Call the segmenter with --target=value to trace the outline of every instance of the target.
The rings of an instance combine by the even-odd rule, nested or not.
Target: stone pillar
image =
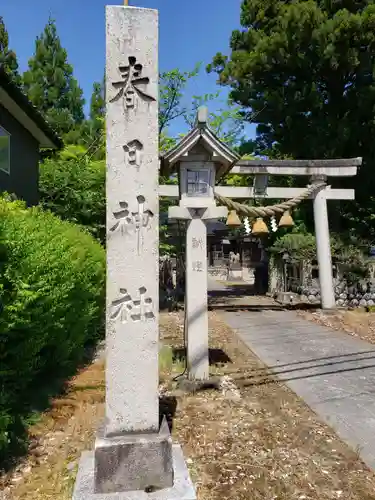
[[[151,493],[152,498],[173,500],[183,498],[194,500],[196,496],[179,445],[173,445],[165,418],[159,428],[158,360],[159,338],[158,308],[159,278],[158,172],[159,162],[158,137],[158,14],[156,10],[119,6],[106,6],[106,76],[107,178],[107,291],[106,332],[106,416],[104,424],[97,434],[94,453],[87,452],[82,455],[72,500],[143,500]]]
[[[319,278],[321,294],[322,309],[330,309],[335,308],[335,299],[333,283],[331,254],[329,229],[327,207],[327,202],[324,188],[315,194],[313,203],[314,207],[314,218],[317,253],[317,258],[319,270]]]
[[[106,409],[106,436],[117,435],[127,432],[159,431],[158,403],[158,277],[159,273],[158,252],[158,153],[158,49],[158,14],[155,10],[109,6],[107,10],[106,94],[107,98],[107,263],[107,351],[106,378],[107,386]]]
[[[168,209],[169,218],[187,220],[186,247],[186,315],[187,357],[188,375],[190,379],[204,380],[209,378],[208,318],[207,305],[207,230],[205,220],[215,220],[226,217],[228,212],[227,207],[217,207],[213,205],[207,208],[189,208],[178,206],[173,206]]]
[[[187,330],[187,361],[189,378],[194,379],[203,380],[209,378],[208,324],[207,301],[207,231],[205,222],[201,219],[201,215],[193,215],[193,218],[188,222],[186,238],[186,288],[187,318],[186,322]]]
[[[106,9],[106,48],[107,204],[107,254],[106,375],[106,416],[105,425],[97,440],[95,450],[95,492],[103,494],[144,489],[149,487],[162,488],[171,487],[173,483],[172,446],[167,425],[159,435],[158,364],[159,333],[158,329],[159,281],[158,247],[159,239],[158,167],[159,163],[158,138],[158,14],[156,10],[109,5]]]
[[[271,255],[269,259],[269,277],[268,292],[274,297],[275,293],[279,292],[278,287],[278,274],[277,263],[274,255],[271,254]]]

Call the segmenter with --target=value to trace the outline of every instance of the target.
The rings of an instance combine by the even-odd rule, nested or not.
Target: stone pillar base
[[[112,493],[95,493],[95,459],[94,452],[84,452],[81,458],[77,478],[73,495],[73,500],[196,500],[195,490],[185,463],[181,447],[176,444],[172,446],[173,477],[173,486],[171,487],[148,492],[142,491],[131,491]],[[127,461],[128,468],[132,468],[132,464]],[[127,475],[126,471],[121,470]]]
[[[98,433],[95,445],[95,493],[102,494],[131,491],[136,490],[149,491],[171,487],[173,483],[172,441],[167,422],[164,418],[159,433],[137,433],[111,437],[105,436],[102,428]]]

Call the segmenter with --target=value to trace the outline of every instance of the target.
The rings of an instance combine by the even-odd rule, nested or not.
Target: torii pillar
[[[317,256],[319,275],[319,279],[321,295],[321,303],[322,309],[334,309],[336,305],[333,281],[332,266],[329,226],[327,205],[326,192],[326,188],[324,187],[315,193],[313,201],[314,218],[316,242]],[[311,179],[313,183],[318,183],[326,180],[326,176],[315,176]]]

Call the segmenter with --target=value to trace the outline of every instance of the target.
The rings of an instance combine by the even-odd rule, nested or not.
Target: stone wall
[[[372,278],[359,280],[353,284],[348,284],[343,277],[339,265],[337,271],[337,277],[333,279],[336,303],[337,307],[346,307],[350,308],[371,306],[375,306],[375,273],[369,273]],[[315,279],[311,277],[311,263],[305,261],[302,266],[302,271],[300,280],[292,284],[288,287],[288,291],[299,295],[301,303],[307,303],[319,305],[321,300],[319,279]],[[276,295],[280,292],[284,292],[284,275],[281,260],[273,257],[270,259],[269,286],[269,290],[272,295]]]
[[[343,279],[341,280],[334,280],[336,305],[340,307],[350,307],[350,308],[371,306],[375,306],[375,280],[361,280],[354,284],[349,284]],[[313,280],[316,282],[309,286],[295,286],[291,291],[300,295],[300,301],[315,304],[320,303],[320,290],[318,280]]]

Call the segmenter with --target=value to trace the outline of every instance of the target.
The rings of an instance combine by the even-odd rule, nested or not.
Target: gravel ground
[[[270,376],[267,369],[223,322],[218,313],[210,313],[211,372],[215,377],[217,389],[189,392],[177,387],[174,377],[183,371],[184,361],[162,360],[161,377],[161,390],[163,406],[170,415],[174,439],[182,444],[187,462],[197,489],[199,500],[230,499],[238,500],[305,499],[338,499],[375,500],[375,475],[358,459],[358,455],[341,442],[329,427],[321,423],[312,411],[289,390]],[[0,500],[70,500],[79,458],[82,451],[93,446],[96,429],[104,416],[104,361],[99,359],[84,369],[69,382],[66,394],[52,402],[51,410],[42,415],[40,421],[30,429],[31,442],[28,456],[10,473],[1,477]],[[161,314],[161,337],[167,351],[181,356],[183,319],[180,313]],[[237,387],[236,378],[251,377],[254,384],[250,387]],[[259,384],[254,383],[254,373],[259,374]]]

